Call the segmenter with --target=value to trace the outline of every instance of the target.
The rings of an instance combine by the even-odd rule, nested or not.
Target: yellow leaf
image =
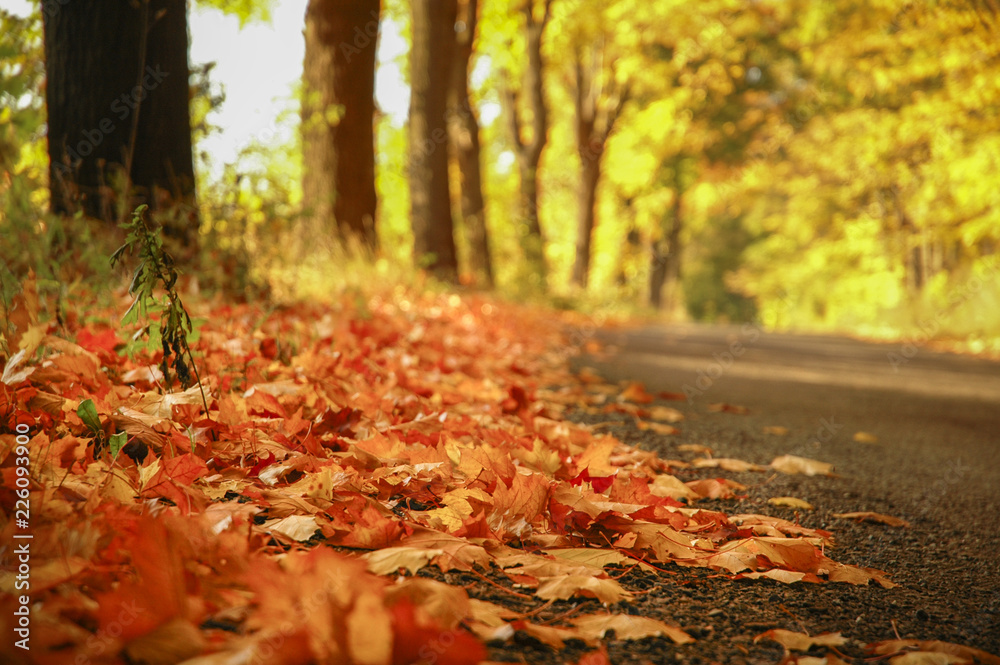
[[[669,425],[665,425],[657,422],[649,422],[638,420],[637,425],[639,429],[645,431],[649,430],[664,435],[675,435],[679,433],[678,429]]]
[[[680,421],[684,419],[684,415],[676,409],[664,406],[652,406],[648,408],[650,418],[658,421],[669,422],[671,423]]]
[[[736,472],[757,471],[765,471],[767,467],[737,459],[727,458],[698,458],[692,461],[692,465],[697,468],[719,468],[728,471]]]
[[[793,455],[784,455],[776,458],[771,462],[770,466],[780,472],[787,474],[802,474],[810,476],[819,475],[833,476],[833,465],[828,463],[821,462],[814,460]]]
[[[583,575],[569,575],[557,577],[541,578],[535,595],[543,599],[565,600],[575,596],[581,596],[594,597],[603,603],[614,603],[633,598],[632,594],[627,591],[615,580]]]
[[[362,665],[386,665],[392,661],[393,632],[391,616],[379,594],[368,591],[359,594],[350,613],[346,619],[348,649],[352,657],[352,662]]]
[[[662,474],[657,476],[653,483],[649,485],[650,492],[655,496],[671,498],[677,500],[684,498],[689,500],[699,498],[700,495],[674,476],[667,474]]]
[[[814,506],[804,500],[793,497],[773,497],[768,499],[768,503],[776,506],[807,510],[814,510]]]
[[[807,651],[814,646],[820,646],[835,647],[844,645],[848,641],[839,632],[822,634],[810,637],[809,634],[781,629],[772,629],[755,637],[754,642],[756,643],[766,639],[777,642],[788,650]]]
[[[612,615],[593,614],[579,617],[572,622],[584,636],[596,640],[603,639],[608,631],[614,631],[616,640],[634,640],[649,637],[667,637],[677,644],[684,644],[696,641],[692,637],[679,628],[651,618],[633,615],[624,615],[620,614]]]
[[[403,546],[384,548],[367,553],[361,557],[367,562],[367,569],[374,574],[383,575],[395,574],[399,569],[405,569],[412,575],[427,565],[436,557],[444,554],[444,549],[423,549]]]
[[[885,524],[894,527],[909,527],[910,525],[908,521],[898,518],[874,512],[858,511],[860,512],[834,513],[832,516],[836,518],[847,519],[854,519],[860,521],[866,521]]]
[[[308,515],[289,515],[289,516],[269,522],[265,522],[263,528],[272,533],[278,533],[299,542],[303,542],[309,540],[315,533],[319,527],[314,516]]]

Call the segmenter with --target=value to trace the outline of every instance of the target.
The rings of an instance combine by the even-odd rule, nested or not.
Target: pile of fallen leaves
[[[567,373],[559,327],[548,314],[473,298],[396,292],[326,307],[308,304],[266,313],[252,306],[204,306],[195,352],[204,386],[173,392],[164,390],[156,356],[129,358],[113,311],[72,316],[60,323],[40,323],[28,288],[11,320],[15,330],[0,386],[2,543],[30,543],[29,583],[19,584],[17,562],[7,553],[0,577],[3,662],[244,664],[249,663],[476,663],[485,659],[485,642],[510,640],[519,632],[556,647],[573,638],[596,647],[610,630],[621,640],[661,635],[681,645],[693,639],[675,625],[613,611],[632,596],[605,567],[703,567],[728,576],[798,582],[892,585],[880,571],[844,565],[827,556],[832,534],[766,515],[730,515],[697,507],[699,499],[733,496],[740,486],[724,478],[683,482],[671,473],[679,465],[563,418],[568,407],[627,414],[665,435],[682,416],[634,385],[624,389]],[[607,610],[546,626],[502,606],[470,598],[464,588],[412,575],[425,566],[475,575],[512,594],[548,601],[578,597],[597,598]],[[29,432],[29,520],[15,520],[18,461],[16,432]],[[30,653],[12,645],[20,595],[30,598]],[[702,462],[724,468],[737,460]]]

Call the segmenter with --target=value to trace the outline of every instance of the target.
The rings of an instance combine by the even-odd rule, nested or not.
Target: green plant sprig
[[[200,390],[206,414],[210,418],[208,403],[192,352],[187,340],[192,331],[192,321],[176,289],[179,273],[171,256],[164,250],[158,229],[151,228],[145,217],[148,205],[140,205],[134,212],[131,220],[120,225],[128,232],[124,244],[113,253],[111,260],[112,267],[124,260],[124,256],[138,250],[139,262],[134,271],[128,292],[136,298],[122,319],[124,324],[139,323],[157,313],[161,313],[159,325],[147,324],[140,333],[151,342],[155,342],[157,333],[163,353],[160,368],[168,387],[172,383],[170,370],[171,364],[178,381],[185,390],[192,385],[192,372]],[[156,298],[155,290],[162,286],[164,293],[163,301]]]

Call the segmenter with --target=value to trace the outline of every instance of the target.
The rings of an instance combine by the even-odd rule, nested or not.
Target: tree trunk
[[[415,261],[419,267],[427,268],[442,280],[457,281],[457,260],[454,241],[448,176],[447,123],[447,100],[455,41],[454,30],[457,14],[457,0],[412,0],[412,25],[410,127],[410,170],[409,177]]]
[[[586,289],[589,275],[593,230],[595,226],[596,215],[595,213],[597,188],[600,176],[599,158],[586,158],[582,156],[583,161],[578,200],[578,221],[576,247],[576,254],[572,277],[573,283],[582,288]]]
[[[627,98],[627,91],[616,89],[612,72],[610,91],[602,96],[602,80],[604,76],[602,59],[603,51],[602,46],[600,51],[595,50],[590,66],[585,66],[579,51],[575,54],[575,109],[577,128],[577,149],[581,162],[581,178],[578,199],[578,220],[575,262],[572,277],[573,283],[582,288],[587,287],[590,266],[593,231],[596,225],[596,195],[601,173],[601,163],[606,144],[618,115]]]
[[[538,167],[547,139],[548,125],[547,110],[544,98],[543,63],[541,52],[542,36],[551,16],[551,0],[543,0],[542,17],[536,17],[535,0],[527,0],[524,5],[526,32],[527,65],[525,69],[523,87],[527,95],[527,105],[531,115],[531,135],[527,138],[523,137],[517,109],[517,96],[512,86],[508,86],[509,108],[508,114],[517,151],[520,177],[521,213],[527,231],[522,237],[522,246],[528,266],[538,274],[544,287],[547,271],[544,254],[544,236],[540,224],[538,204]]]
[[[380,0],[310,0],[306,11],[304,83],[302,110],[303,156],[303,192],[312,223],[308,232],[326,232],[335,226],[340,239],[357,242],[373,251],[377,247],[374,133],[374,94],[376,51],[379,30]]]
[[[680,281],[682,273],[682,250],[680,237],[683,226],[681,200],[683,193],[678,175],[675,182],[674,199],[669,216],[664,219],[664,237],[653,243],[651,255],[650,288],[650,305],[658,309],[663,309],[672,314],[678,313],[681,304]],[[675,173],[679,172],[679,167],[675,167]],[[669,218],[669,227],[665,224]]]
[[[51,208],[56,214],[71,214],[78,210],[109,221],[117,219],[116,203],[128,209],[142,202],[156,210],[178,203],[193,206],[195,191],[189,105],[189,82],[186,4],[185,0],[149,0],[137,4],[126,0],[75,0],[71,2],[45,1],[43,6],[50,169]],[[196,242],[197,234],[193,215],[164,230],[188,246]],[[116,202],[117,172],[129,174],[129,201]]]
[[[452,62],[450,95],[449,100],[449,122],[450,138],[460,173],[460,195],[461,211],[469,246],[469,262],[478,283],[492,289],[494,282],[488,234],[485,222],[485,209],[481,178],[479,125],[469,98],[468,88],[469,64],[473,50],[478,15],[478,0],[462,0],[458,15],[460,29],[456,29],[455,55]]]

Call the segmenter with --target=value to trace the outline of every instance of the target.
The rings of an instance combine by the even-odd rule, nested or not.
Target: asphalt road
[[[667,325],[597,333],[606,352],[580,358],[576,364],[593,368],[610,381],[642,380],[652,394],[661,391],[686,395],[670,403],[685,413],[678,436],[640,438],[628,425],[612,430],[631,443],[657,448],[666,457],[684,459],[679,443],[702,443],[712,446],[717,457],[733,457],[766,465],[777,455],[794,454],[834,464],[837,478],[776,475],[762,490],[772,496],[794,495],[816,505],[816,511],[803,516],[804,523],[833,530],[838,536],[840,560],[890,571],[903,589],[859,605],[859,625],[879,640],[891,637],[894,630],[924,639],[943,639],[1000,651],[1000,362],[934,351],[922,345],[880,344],[833,336],[768,333],[753,325],[726,327]],[[910,529],[846,526],[831,514],[848,511],[876,511],[911,521]],[[747,407],[746,414],[712,409],[718,403]],[[766,426],[788,427],[785,436],[769,434]],[[857,441],[859,431],[877,438]],[[761,483],[749,474],[739,482]]]
[[[958,502],[971,512],[990,509],[993,525],[1000,524],[1000,400],[1000,362],[934,351],[914,344],[881,344],[834,336],[768,333],[751,324],[730,327],[677,325],[600,333],[608,353],[604,359],[585,360],[611,380],[641,379],[650,390],[683,393],[693,410],[718,402],[744,406],[757,418],[795,429],[813,441],[801,441],[814,453],[821,451],[845,473],[885,487],[890,497],[940,492],[961,486],[961,496],[949,496],[950,510]],[[876,435],[878,444],[860,444],[852,440],[856,431]]]

